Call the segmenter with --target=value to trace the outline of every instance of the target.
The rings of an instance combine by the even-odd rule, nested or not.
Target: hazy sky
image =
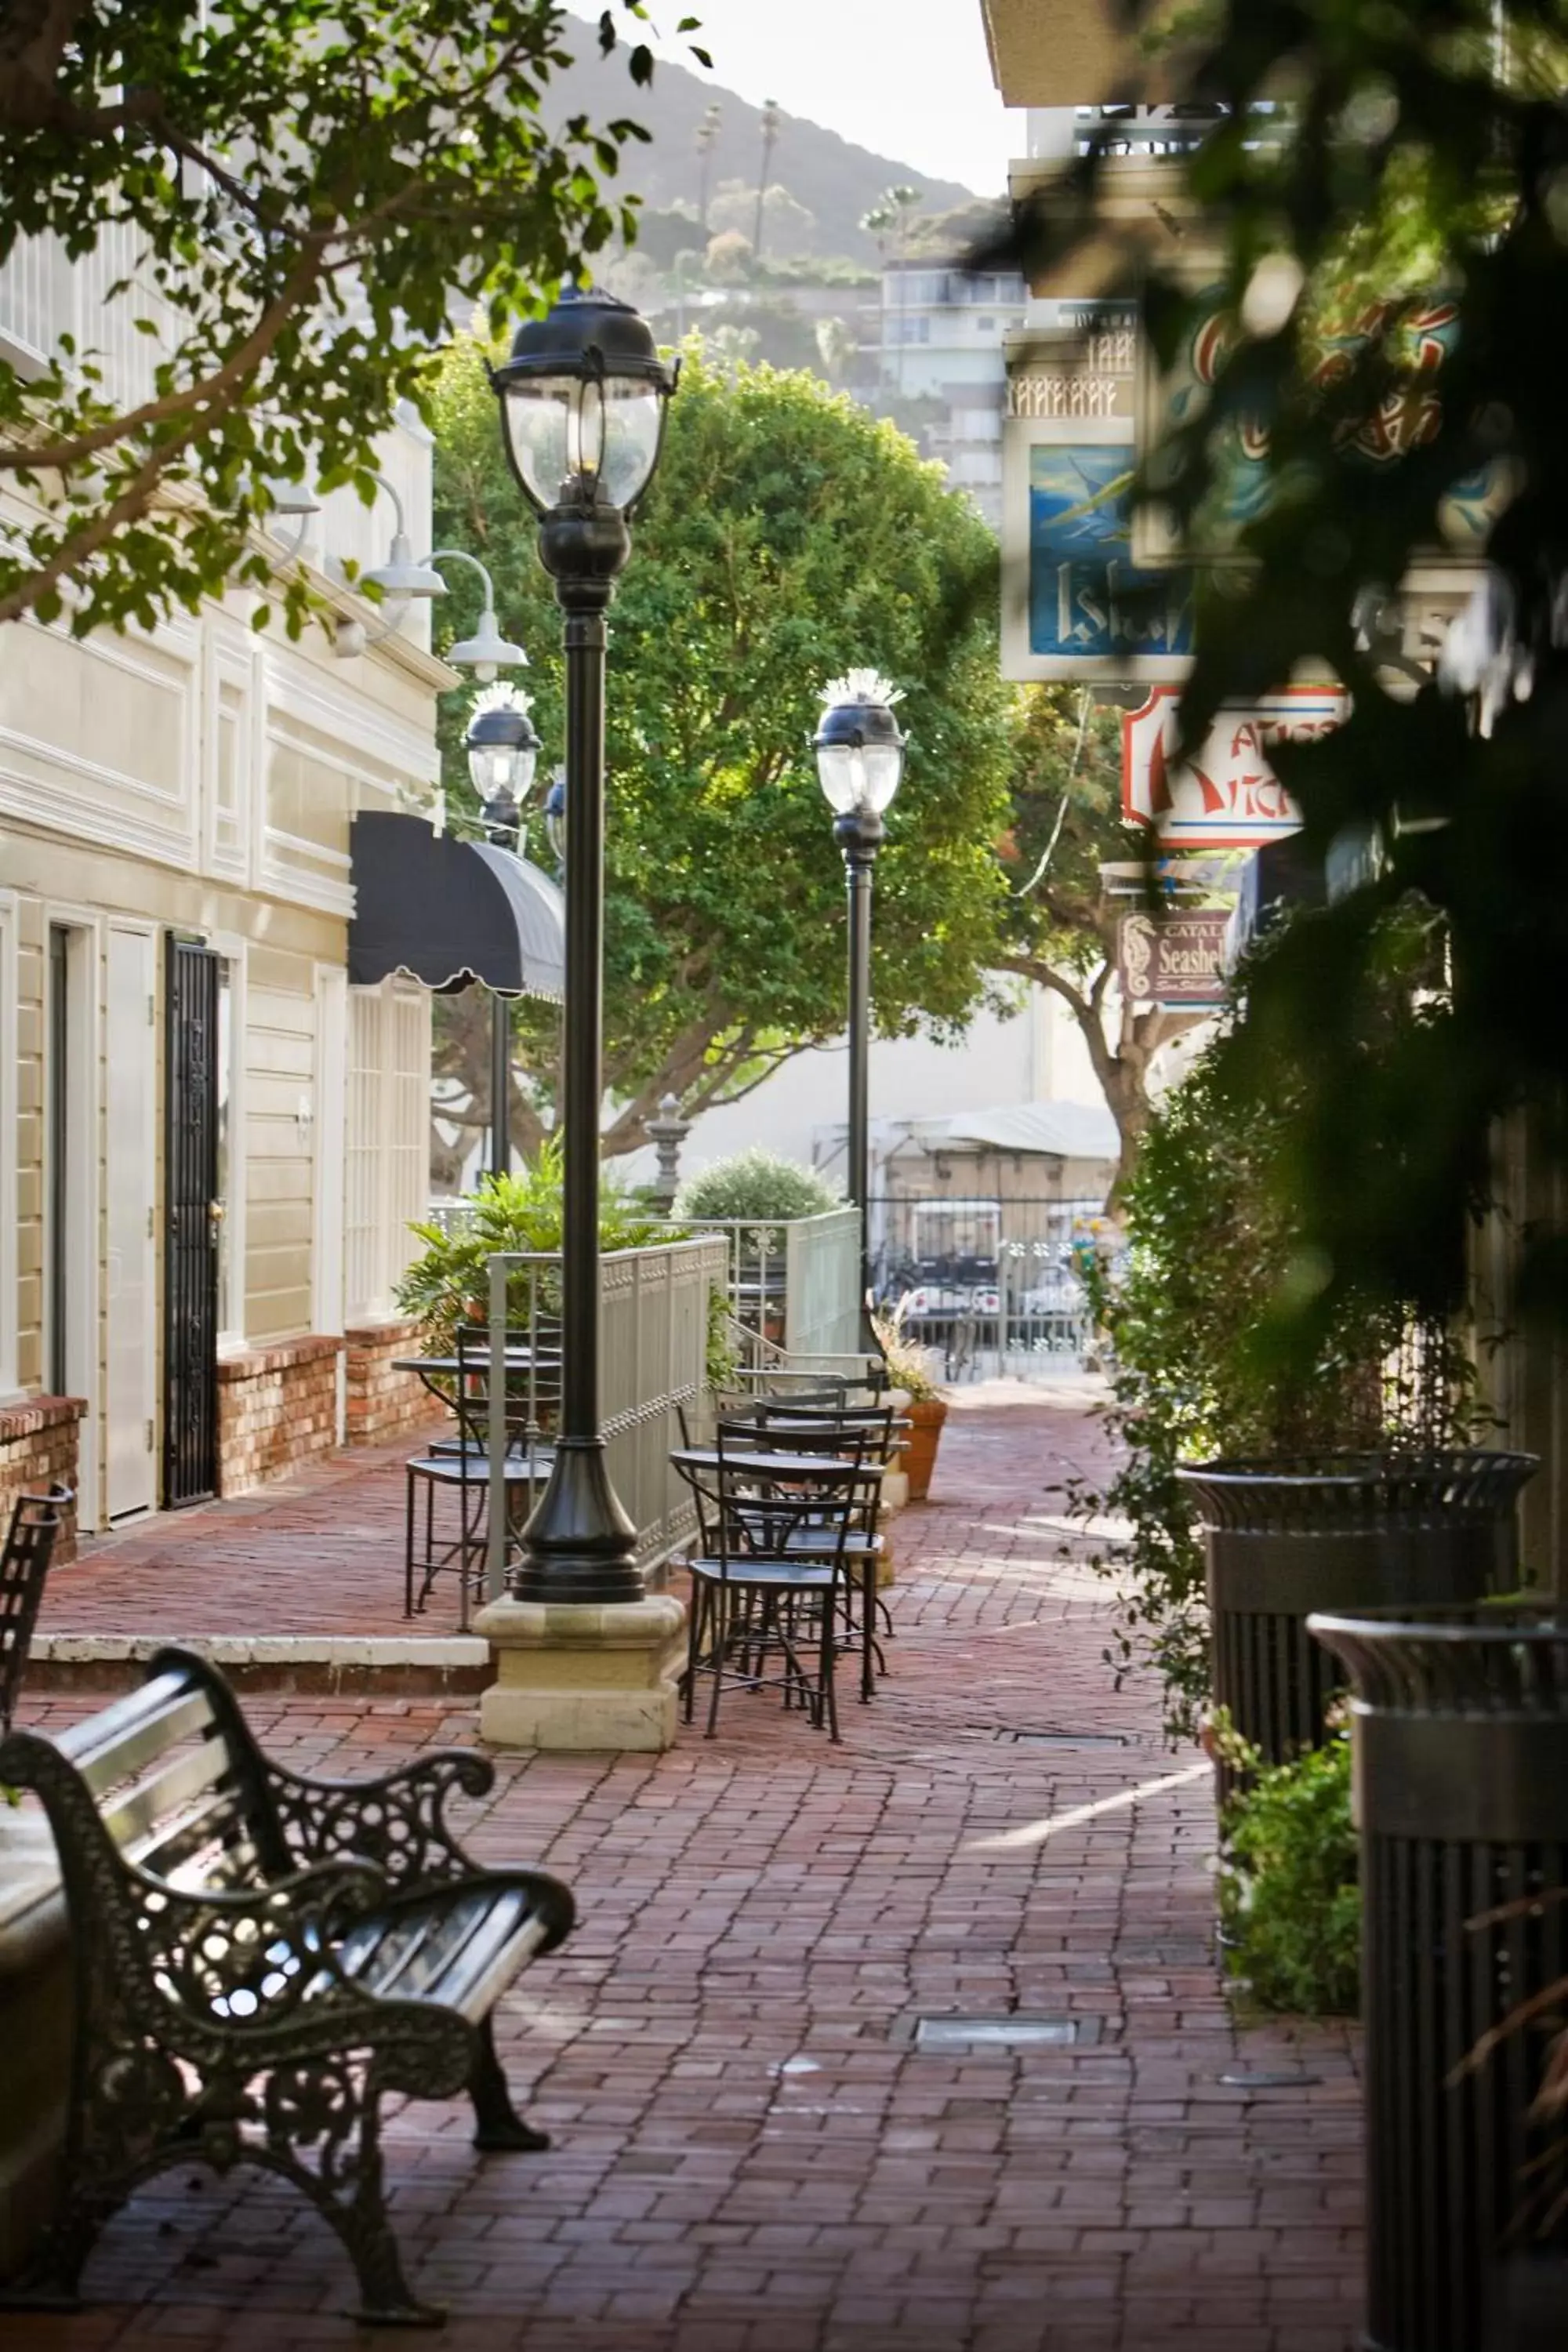
[[[772,96],[789,112],[813,121],[870,150],[931,174],[962,182],[982,194],[1003,194],[1008,161],[1024,147],[1022,115],[1004,109],[992,81],[978,0],[648,0],[659,53],[690,65],[688,44],[694,38],[712,53],[715,82],[756,104]],[[566,0],[574,12],[596,21],[604,0]],[[678,37],[673,29],[685,14],[701,18],[701,33]]]

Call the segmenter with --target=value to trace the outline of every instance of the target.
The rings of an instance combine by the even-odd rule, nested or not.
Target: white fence
[[[858,1209],[847,1207],[800,1219],[773,1221],[692,1218],[685,1224],[724,1237],[728,1256],[726,1284],[732,1321],[795,1360],[855,1356],[859,1337],[860,1220]]]
[[[724,1287],[728,1257],[721,1237],[703,1237],[605,1255],[602,1261],[600,1308],[600,1413],[611,1484],[637,1529],[635,1562],[645,1572],[660,1566],[694,1525],[690,1494],[670,1467],[668,1454],[680,1442],[677,1409],[698,1410],[707,1390],[711,1296]],[[521,1548],[508,1526],[503,1464],[521,1416],[542,1450],[548,1446],[559,1394],[559,1345],[540,1344],[540,1331],[558,1333],[560,1255],[500,1254],[489,1257],[490,1362],[501,1362],[509,1333],[534,1338],[518,1395],[509,1395],[509,1382],[492,1378],[489,1388],[489,1589],[499,1596]]]

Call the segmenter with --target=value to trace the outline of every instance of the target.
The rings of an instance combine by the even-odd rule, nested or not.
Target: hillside
[[[634,91],[627,79],[624,51],[605,61],[586,32],[574,66],[548,87],[544,112],[552,124],[581,111],[596,120],[628,114],[652,132],[652,144],[627,149],[626,173],[650,208],[697,207],[700,169],[694,134],[711,103],[722,110],[710,168],[710,190],[731,179],[755,186],[762,155],[761,110],[697,73],[661,60],[650,89]],[[886,188],[900,182],[921,188],[930,212],[944,212],[973,201],[973,192],[954,183],[927,178],[904,163],[877,155],[802,118],[784,114],[768,173],[816,218],[810,249],[874,263],[877,247],[858,225]]]

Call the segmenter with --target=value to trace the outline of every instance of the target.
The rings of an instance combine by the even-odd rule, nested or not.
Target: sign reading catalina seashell
[[[1300,815],[1269,763],[1268,751],[1278,743],[1310,741],[1333,730],[1346,716],[1348,699],[1338,687],[1293,686],[1264,698],[1252,709],[1221,712],[1199,754],[1178,761],[1180,688],[1156,686],[1142,708],[1126,715],[1123,724],[1123,812],[1129,822],[1152,825],[1167,846],[1256,847],[1300,829]]]
[[[1118,971],[1122,992],[1129,1000],[1180,1008],[1215,1006],[1225,1000],[1224,952],[1230,915],[1225,908],[1208,908],[1155,917],[1142,911],[1122,915],[1118,924]]]

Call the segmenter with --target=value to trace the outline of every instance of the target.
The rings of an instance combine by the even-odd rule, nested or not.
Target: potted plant
[[[486,1175],[447,1221],[416,1222],[410,1229],[423,1245],[396,1288],[397,1304],[405,1314],[419,1321],[431,1353],[450,1353],[459,1323],[484,1322],[489,1314],[489,1258],[495,1253],[553,1255],[561,1250],[563,1226],[563,1147],[561,1138],[550,1138],[516,1174]],[[601,1175],[600,1240],[605,1252],[652,1247],[692,1238],[691,1231],[650,1213],[635,1192],[608,1172]],[[709,1299],[707,1367],[710,1387],[721,1389],[732,1376],[735,1358],[726,1297],[716,1285]],[[559,1315],[559,1283],[553,1268],[547,1268],[535,1288],[527,1271],[512,1275],[509,1294],[509,1315],[521,1328],[532,1311]]]
[[[872,1325],[886,1363],[888,1383],[908,1400],[902,1412],[911,1425],[899,1463],[907,1478],[910,1501],[927,1500],[941,1434],[949,1409],[947,1398],[932,1375],[931,1352],[907,1339],[902,1329],[908,1298],[900,1300],[890,1316],[872,1316]]]
[[[1169,1727],[1189,1736],[1217,1699],[1244,1739],[1270,1764],[1322,1741],[1325,1708],[1339,1685],[1332,1667],[1304,1631],[1310,1610],[1384,1601],[1465,1600],[1516,1582],[1514,1504],[1533,1461],[1479,1448],[1475,1369],[1458,1329],[1385,1300],[1344,1302],[1318,1318],[1310,1354],[1279,1346],[1279,1317],[1315,1279],[1298,1243],[1281,1143],[1284,1078],[1268,1102],[1241,1098],[1226,1079],[1223,1030],[1153,1118],[1126,1202],[1128,1245],[1121,1266],[1085,1269],[1092,1303],[1113,1347],[1110,1431],[1126,1447],[1124,1463],[1102,1486],[1079,1495],[1079,1508],[1127,1520],[1130,1536],[1100,1563],[1119,1579],[1120,1664],[1151,1662],[1165,1679]],[[1389,1018],[1400,1019],[1396,957]],[[1233,1780],[1221,1761],[1221,1795]]]

